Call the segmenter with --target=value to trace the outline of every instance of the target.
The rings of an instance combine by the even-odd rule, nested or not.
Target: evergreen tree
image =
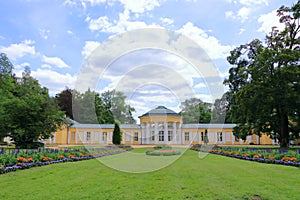
[[[113,133],[113,144],[118,145],[122,144],[121,143],[122,138],[122,134],[120,130],[119,124],[117,123],[115,123],[115,125]]]

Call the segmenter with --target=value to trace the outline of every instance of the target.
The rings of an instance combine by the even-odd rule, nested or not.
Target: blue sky
[[[226,58],[234,47],[248,42],[255,38],[262,39],[270,31],[272,26],[280,26],[275,10],[284,4],[290,6],[296,1],[290,0],[153,0],[36,0],[12,0],[0,2],[0,17],[0,52],[6,53],[14,65],[16,74],[20,75],[25,66],[30,66],[33,76],[44,86],[48,87],[52,96],[67,87],[71,88],[75,87],[79,71],[86,60],[96,47],[116,35],[140,28],[163,28],[180,33],[197,43],[204,49],[219,72],[220,77],[224,79],[230,66],[226,61]],[[155,60],[157,64],[180,66],[187,65],[179,57],[165,54],[167,52],[143,51],[139,54],[131,53],[116,60],[102,81],[98,80],[103,84],[94,89],[101,91],[115,88],[121,83],[117,82],[123,77],[119,70],[121,65],[147,65],[146,59],[151,64]],[[128,102],[137,109],[136,116],[157,105],[163,104],[179,112],[180,99],[170,91],[167,87],[148,84],[134,89]],[[180,71],[196,94],[195,95],[205,101],[213,101],[205,84],[205,75],[198,78],[189,74],[191,70]],[[152,56],[146,57],[149,53]]]

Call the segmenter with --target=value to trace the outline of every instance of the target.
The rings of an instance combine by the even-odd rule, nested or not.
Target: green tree
[[[71,119],[75,119],[73,118],[72,105],[72,89],[66,87],[66,89],[57,94],[56,94],[55,98],[57,103],[62,111],[64,111],[67,117]]]
[[[263,132],[272,136],[278,135],[281,147],[287,147],[289,143],[289,138],[290,134],[299,134],[299,119],[300,97],[299,88],[300,70],[299,66],[300,56],[300,29],[299,25],[300,9],[300,0],[291,7],[281,6],[277,12],[281,22],[285,25],[284,31],[280,31],[274,26],[272,30],[266,37],[265,43],[256,39],[249,43],[238,47],[232,51],[227,61],[234,66],[229,71],[229,78],[223,82],[229,86],[231,95],[230,108],[234,120],[240,123],[234,130],[235,136],[244,138],[247,135],[255,133],[259,135]]]
[[[52,133],[59,129],[63,123],[64,114],[59,108],[54,99],[49,96],[48,89],[39,85],[38,81],[31,77],[31,75],[27,73],[31,71],[25,71],[24,75],[19,83],[16,84],[16,88],[14,92],[14,97],[11,102],[7,102],[6,108],[6,112],[9,113],[8,118],[9,122],[7,125],[10,130],[9,135],[13,140],[17,147],[24,148],[30,148],[34,147],[35,142],[40,139],[46,139],[52,136]]]
[[[112,140],[113,144],[118,145],[122,144],[121,143],[122,138],[122,134],[120,130],[119,124],[117,123],[115,123],[115,125],[113,133],[113,139],[112,137],[113,141]]]
[[[231,117],[231,112],[229,108],[230,102],[231,97],[230,92],[226,92],[222,97],[221,99],[216,99],[213,105],[212,116],[211,122],[214,123],[234,123]]]
[[[203,102],[202,100],[195,98],[190,98],[192,99],[188,99],[181,103],[180,107],[181,109],[180,115],[183,117],[183,123],[209,123],[211,119],[211,104],[209,103]]]
[[[72,108],[72,112],[74,119],[80,123],[103,124],[113,124],[115,120],[113,115],[109,108],[104,104],[99,94],[89,89],[85,92],[81,93],[75,90],[72,91],[72,98],[71,102]],[[67,104],[70,104],[69,100]]]
[[[101,94],[101,98],[103,102],[106,109],[106,110],[110,110],[114,117],[115,121],[118,121],[119,123],[126,124],[135,124],[136,122],[132,115],[132,112],[135,112],[135,109],[129,105],[126,104],[125,99],[126,101],[126,96],[121,92],[113,90],[111,91],[107,91]]]
[[[15,80],[12,74],[13,69],[13,65],[12,64],[4,53],[1,53],[0,56],[0,141],[3,141],[3,138],[8,135],[7,134],[9,131],[8,127],[5,125],[9,123],[8,118],[9,113],[6,112],[6,110],[5,105],[6,105],[14,98],[13,93],[13,92],[15,88]]]
[[[0,58],[6,62],[1,61],[1,65],[0,104],[0,126],[1,136],[10,136],[13,140],[17,147],[24,148],[31,148],[35,146],[35,142],[41,139],[46,139],[52,136],[52,132],[56,131],[63,123],[64,113],[60,111],[53,98],[49,98],[48,89],[39,85],[38,81],[31,77],[29,67],[26,67],[22,78],[16,78],[11,74],[13,67],[5,56],[2,53]],[[9,69],[5,69],[6,66]]]

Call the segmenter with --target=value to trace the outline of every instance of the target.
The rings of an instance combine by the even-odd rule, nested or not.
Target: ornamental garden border
[[[127,146],[107,146],[102,148],[87,148],[53,149],[11,149],[1,148],[0,155],[0,174],[6,173],[18,170],[27,169],[34,167],[52,164],[59,163],[68,162],[72,162],[97,158],[105,156],[117,154],[130,151],[134,148]]]
[[[293,166],[300,167],[300,149],[275,149],[263,148],[233,147],[223,147],[215,145],[208,152],[212,154],[220,155],[244,160],[270,164],[279,164],[289,166]],[[204,146],[200,145],[194,145],[189,149],[201,152],[206,152]]]

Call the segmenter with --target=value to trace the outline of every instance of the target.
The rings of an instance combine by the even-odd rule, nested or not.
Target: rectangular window
[[[201,132],[201,141],[204,141],[204,132]]]
[[[159,141],[164,141],[164,131],[159,131]]]
[[[168,141],[172,141],[173,139],[173,131],[168,131]]]
[[[91,139],[91,132],[87,132],[86,135],[86,141],[90,141]]]
[[[189,141],[189,132],[185,132],[185,141]]]
[[[107,141],[107,132],[103,132],[102,135],[102,141]]]
[[[222,137],[222,132],[217,132],[217,140],[218,142],[222,142],[223,138]]]
[[[138,141],[138,132],[134,132],[134,141]]]
[[[231,141],[231,137],[230,139],[231,133],[230,132],[226,132],[225,135],[226,141],[229,142]]]
[[[151,134],[151,141],[154,141],[155,139],[155,131],[152,131]]]
[[[126,133],[126,140],[127,142],[131,140],[131,136],[130,133]]]

